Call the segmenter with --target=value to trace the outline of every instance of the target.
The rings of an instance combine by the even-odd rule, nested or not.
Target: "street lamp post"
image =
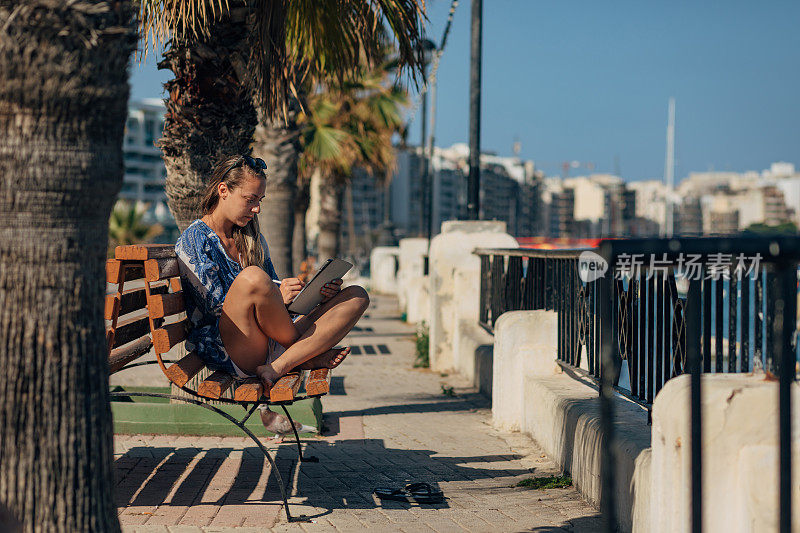
[[[426,217],[427,213],[429,186],[428,170],[429,164],[426,151],[427,127],[427,102],[428,98],[427,75],[428,66],[432,58],[432,52],[436,47],[434,43],[428,39],[424,39],[421,43],[424,65],[422,74],[423,84],[423,88],[421,108],[421,126],[420,149],[421,164],[420,173],[419,216],[419,237],[429,236],[429,232],[425,228],[431,224]]]
[[[426,236],[429,242],[434,231],[433,209],[433,205],[435,197],[435,181],[436,173],[435,168],[431,174],[431,167],[433,159],[433,151],[436,121],[436,108],[437,80],[433,78],[430,88],[431,111],[430,126],[430,132],[425,146],[427,163],[426,168],[426,181],[428,184],[428,197],[426,205],[426,215],[428,223],[426,227]]]
[[[482,0],[472,0],[470,83],[470,104],[469,111],[470,115],[469,132],[469,171],[468,182],[467,215],[469,220],[478,220],[480,211],[479,193],[480,189],[480,133],[482,46]]]

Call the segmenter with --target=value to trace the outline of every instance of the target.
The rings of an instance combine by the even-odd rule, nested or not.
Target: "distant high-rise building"
[[[370,250],[377,244],[379,231],[384,218],[384,183],[381,177],[372,175],[360,168],[354,168],[349,183],[343,191],[342,214],[340,230],[341,253],[353,258],[362,256],[368,257]],[[351,226],[354,231],[351,238]]]
[[[764,223],[768,225],[777,225],[785,223],[791,220],[790,214],[785,202],[783,191],[777,187],[773,186],[767,186],[762,189],[764,206]]]
[[[570,188],[566,188],[559,192],[555,192],[551,195],[548,237],[557,238],[565,238],[574,237],[575,223],[574,213],[575,209],[575,190]],[[581,228],[584,235],[587,228]]]
[[[178,237],[177,227],[167,205],[167,198],[164,190],[166,171],[161,151],[155,144],[160,138],[163,132],[165,107],[160,99],[148,99],[130,102],[123,143],[124,161],[125,172],[119,198],[149,206],[144,216],[145,222],[161,224],[166,231],[156,239],[160,242],[174,242]]]
[[[636,214],[636,192],[626,188],[622,192],[621,196],[622,202],[621,210],[622,230],[619,236],[627,236],[642,235],[642,228],[637,225]]]
[[[703,234],[703,214],[700,202],[698,198],[687,198],[680,204],[675,206],[675,221],[674,219],[675,229],[674,234],[685,236],[699,236]]]
[[[711,231],[707,233],[714,235],[731,235],[739,232],[739,213],[736,209],[732,211],[718,212],[710,212],[710,223]]]
[[[541,203],[539,198],[541,175],[536,172],[531,162],[524,162],[516,158],[506,158],[482,153],[480,194],[481,202],[481,218],[485,220],[500,220],[506,222],[508,232],[516,236],[529,236],[541,234],[543,227],[540,211]],[[433,190],[431,235],[436,235],[440,230],[442,222],[448,220],[463,219],[466,214],[467,175],[468,146],[458,144],[446,149],[436,147],[429,167],[430,181]],[[409,236],[427,235],[428,219],[421,225],[420,211],[425,197],[421,188],[422,154],[417,146],[398,150],[397,167],[391,182],[391,218],[400,237]]]

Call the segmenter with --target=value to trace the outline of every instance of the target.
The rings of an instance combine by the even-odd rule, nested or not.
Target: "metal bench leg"
[[[283,480],[276,463],[268,451],[260,441],[244,424],[227,413],[213,406],[200,401],[189,398],[180,397],[167,394],[139,392],[113,392],[109,394],[113,397],[122,397],[141,396],[162,398],[180,401],[201,406],[214,412],[229,420],[251,438],[261,450],[270,464],[275,474],[280,490],[286,515],[289,522],[293,521],[290,513],[287,495]]]
[[[295,426],[294,422],[288,410],[285,405],[281,404],[281,407],[289,421],[293,431],[298,450],[299,458],[300,462],[309,462],[316,463],[320,460],[315,456],[304,456],[303,453],[298,433]]]

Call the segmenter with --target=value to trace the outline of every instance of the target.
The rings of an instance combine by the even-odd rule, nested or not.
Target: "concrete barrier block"
[[[530,434],[563,469],[571,474],[575,487],[592,503],[599,506],[601,490],[602,451],[605,441],[601,430],[598,392],[591,382],[569,371],[563,372],[557,364],[557,314],[553,311],[511,311],[502,315],[495,324],[495,342],[493,352],[492,412],[494,425],[506,430],[519,430]],[[651,480],[650,432],[645,409],[622,398],[615,397],[615,447],[617,489],[616,493],[617,515],[622,531],[645,530],[641,526],[650,524],[650,496]]]
[[[423,277],[411,279],[408,283],[408,288],[406,293],[408,298],[406,309],[406,322],[413,324],[418,324],[422,322],[430,323],[430,298],[429,294],[430,286],[429,276],[423,276]]]
[[[599,507],[601,492],[602,450],[606,443],[600,424],[599,398],[597,390],[566,372],[552,377],[527,376],[524,383],[525,395],[523,431],[527,432],[541,445],[545,452],[556,460],[564,470],[570,472],[575,486],[590,503]],[[650,523],[649,515],[651,504],[646,500],[649,477],[646,471],[637,472],[637,467],[647,468],[649,464],[647,457],[640,457],[650,448],[650,433],[645,409],[620,397],[614,397],[614,423],[616,438],[612,452],[616,459],[616,485],[615,500],[620,531],[632,531],[635,517],[637,523]]]
[[[557,331],[557,314],[553,311],[510,311],[501,315],[495,324],[495,330],[493,355],[493,401],[492,410],[494,422],[497,426],[509,430],[517,430],[521,427],[525,402],[524,380],[527,375],[553,376],[558,370],[556,361]]]
[[[454,369],[460,374],[471,378],[473,383],[477,383],[476,366],[475,364],[478,353],[493,345],[494,340],[493,336],[482,328],[479,327],[475,328],[475,319],[459,318],[456,321],[456,333],[453,337]]]
[[[399,251],[399,247],[374,247],[370,255],[370,285],[371,289],[379,293],[388,294],[397,294],[397,289],[398,257]]]
[[[652,448],[646,448],[639,453],[634,462],[634,469],[633,476],[631,480],[630,491],[632,498],[632,531],[635,533],[649,533],[651,524],[652,506],[658,503],[653,501],[651,488],[652,470]]]
[[[777,531],[778,473],[778,384],[774,381],[765,381],[762,375],[744,374],[707,374],[702,377],[703,529],[709,531]],[[654,401],[652,426],[653,446],[652,487],[653,517],[650,531],[689,530],[691,511],[689,506],[691,486],[690,376],[685,375],[669,380]],[[793,507],[800,508],[800,468],[795,469],[800,461],[800,428],[795,422],[792,437],[793,446],[794,494]],[[792,409],[795,414],[800,408],[800,386],[795,382],[792,386]],[[793,530],[800,530],[800,516],[793,512]]]
[[[442,232],[431,241],[429,266],[430,276],[430,353],[431,369],[438,371],[454,371],[459,367],[463,368],[474,367],[474,353],[467,356],[471,363],[462,360],[465,355],[463,351],[457,357],[454,351],[456,334],[462,334],[466,337],[460,346],[468,345],[470,337],[480,338],[480,332],[466,330],[458,325],[458,319],[469,320],[473,329],[477,331],[478,303],[477,295],[480,287],[480,258],[472,253],[477,247],[502,248],[517,248],[518,244],[513,237],[505,233],[505,223],[492,221],[449,221],[442,224]],[[466,375],[467,379],[474,380],[474,375]]]
[[[399,266],[397,278],[398,290],[397,288],[398,302],[401,310],[408,312],[408,301],[411,281],[425,276],[424,267],[424,258],[428,253],[428,239],[422,238],[407,238],[399,240]]]

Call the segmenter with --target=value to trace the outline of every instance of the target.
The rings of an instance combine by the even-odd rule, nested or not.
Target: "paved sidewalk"
[[[558,473],[554,463],[529,439],[519,434],[501,433],[491,428],[489,402],[455,377],[411,368],[414,357],[413,329],[399,320],[395,299],[373,296],[371,308],[345,342],[358,348],[334,374],[331,394],[323,398],[326,437],[304,441],[305,453],[319,457],[321,462],[297,464],[297,451],[288,439],[283,445],[269,444],[277,453],[278,466],[285,481],[292,484],[292,515],[305,515],[310,521],[287,524],[274,475],[253,443],[242,438],[150,436],[116,436],[117,500],[124,532],[173,533],[283,531],[487,531],[595,531],[601,527],[597,512],[572,489],[529,490],[514,487],[519,480]],[[399,487],[411,481],[425,481],[443,490],[447,500],[443,504],[419,506],[396,502],[382,504],[370,495],[376,486]],[[455,396],[444,394],[452,386]]]

